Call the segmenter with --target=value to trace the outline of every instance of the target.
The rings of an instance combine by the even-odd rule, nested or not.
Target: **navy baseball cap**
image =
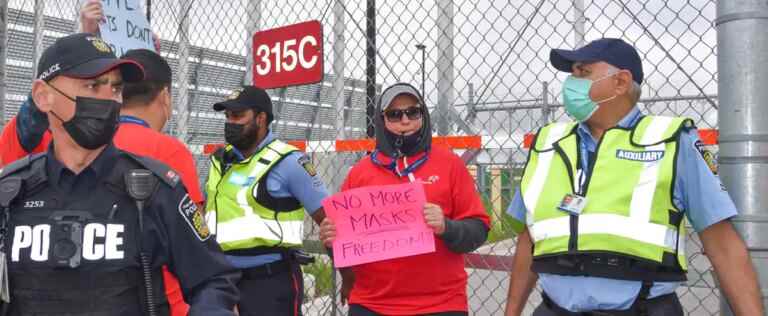
[[[144,80],[144,71],[141,65],[133,61],[117,58],[109,45],[100,38],[88,33],[77,33],[57,39],[54,43],[43,52],[38,63],[38,69],[37,78],[47,82],[59,75],[75,78],[84,79],[97,77],[116,68],[120,69],[123,80],[127,82],[134,82]]]
[[[212,106],[215,111],[232,110],[253,109],[259,112],[266,112],[270,121],[274,118],[272,108],[272,104],[271,99],[265,90],[255,86],[244,86],[241,88],[234,90],[227,100],[216,103]]]
[[[630,71],[635,82],[642,84],[644,77],[641,59],[635,48],[623,40],[614,38],[602,38],[591,42],[581,48],[574,50],[552,49],[550,53],[550,61],[553,67],[561,71],[568,72],[572,72],[572,67],[575,62],[589,63],[601,61],[612,65],[620,69]]]

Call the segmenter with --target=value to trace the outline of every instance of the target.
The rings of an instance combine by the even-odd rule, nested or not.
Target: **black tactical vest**
[[[87,196],[74,196],[60,191],[47,183],[45,166],[46,156],[40,156],[30,159],[25,167],[13,172],[13,176],[20,176],[23,181],[23,188],[10,206],[9,226],[4,244],[9,266],[11,301],[8,315],[145,315],[143,280],[139,262],[139,243],[142,239],[139,234],[137,211],[135,202],[126,191],[122,176],[127,170],[144,167],[128,154],[121,153],[109,177],[100,180]],[[168,308],[162,284],[160,264],[154,264],[153,282],[160,315],[168,315]],[[0,185],[7,176],[5,172],[0,179]]]

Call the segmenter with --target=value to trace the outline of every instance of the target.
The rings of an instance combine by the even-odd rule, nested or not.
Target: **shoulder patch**
[[[305,154],[304,154],[300,157],[299,157],[297,161],[311,177],[316,177],[317,173],[316,169],[310,158]]]
[[[716,175],[718,174],[718,170],[717,159],[714,153],[707,149],[701,140],[697,140],[694,145],[711,171]]]
[[[202,242],[210,238],[211,234],[206,222],[202,209],[195,204],[190,198],[188,194],[185,194],[178,206],[178,211],[192,230],[195,236]]]

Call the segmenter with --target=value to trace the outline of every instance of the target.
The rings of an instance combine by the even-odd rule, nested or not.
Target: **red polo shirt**
[[[432,253],[370,263],[352,267],[355,275],[355,281],[350,297],[350,304],[359,304],[380,314],[393,315],[411,315],[453,311],[468,311],[468,306],[466,289],[467,283],[467,275],[464,269],[463,255],[450,251],[442,240],[436,235],[436,251]],[[489,227],[489,218],[485,210],[472,178],[462,160],[448,149],[436,146],[431,151],[425,162],[414,171],[415,180],[424,183],[427,201],[439,205],[448,219],[479,218]],[[374,163],[369,156],[364,158],[353,167],[342,186],[342,191],[365,186],[384,185],[407,183],[410,178],[396,176],[393,171]],[[386,164],[392,160],[379,153],[377,159]],[[409,163],[417,162],[418,156],[408,158]]]

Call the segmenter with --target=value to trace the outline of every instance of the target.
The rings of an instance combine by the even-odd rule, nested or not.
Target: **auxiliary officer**
[[[314,260],[298,250],[302,244],[305,211],[309,213],[315,222],[320,223],[326,217],[320,203],[328,194],[310,159],[296,148],[277,139],[268,126],[273,121],[272,103],[265,90],[252,86],[246,86],[232,94],[229,99],[214,105],[215,111],[224,111],[226,116],[225,133],[226,146],[212,155],[209,176],[206,186],[207,199],[206,216],[217,223],[210,225],[216,233],[216,238],[231,263],[243,271],[243,277],[238,285],[242,298],[238,307],[241,315],[301,315],[301,306],[303,298],[303,280],[300,264],[306,264]]]
[[[550,61],[557,70],[570,73],[563,85],[563,97],[566,112],[577,121],[549,124],[538,131],[519,188],[508,211],[521,226],[510,278],[507,315],[520,315],[537,278],[543,290],[543,302],[534,312],[535,316],[563,315],[683,315],[683,310],[674,290],[686,280],[687,262],[685,252],[685,217],[699,234],[705,253],[712,263],[724,294],[737,315],[764,315],[755,272],[743,241],[735,231],[729,219],[737,214],[736,207],[703,157],[707,157],[690,118],[643,115],[637,106],[644,77],[641,59],[635,48],[620,39],[602,38],[576,50],[551,50]]]
[[[48,314],[89,315],[168,315],[168,303],[162,294],[164,286],[159,269],[165,265],[178,277],[192,315],[230,315],[239,293],[234,285],[240,274],[229,265],[210,235],[201,210],[190,198],[176,173],[157,161],[120,151],[111,142],[118,128],[122,83],[143,80],[143,69],[135,62],[117,59],[106,43],[93,35],[81,33],[61,38],[43,52],[38,66],[39,72],[32,88],[32,96],[40,111],[47,115],[53,140],[46,153],[25,157],[5,167],[0,175],[0,228],[2,253],[7,255],[0,264],[6,282],[0,282],[0,298],[10,315]]]

